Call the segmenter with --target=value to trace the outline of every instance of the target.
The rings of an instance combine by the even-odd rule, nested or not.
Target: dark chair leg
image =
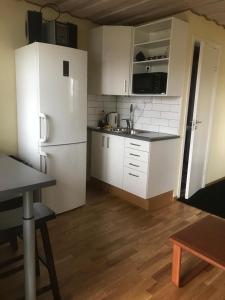
[[[17,236],[16,235],[12,235],[10,239],[10,244],[13,250],[13,251],[17,251],[18,249],[18,245]]]
[[[61,300],[61,298],[58,283],[55,267],[52,251],[49,237],[48,230],[46,223],[42,223],[44,224],[41,224],[40,229],[43,242],[43,244],[46,260],[48,270],[50,279],[50,282],[54,299],[55,300]]]
[[[40,268],[39,257],[38,250],[37,241],[37,237],[35,233],[35,254],[36,258],[35,256],[36,266],[36,276],[39,277],[40,277]]]

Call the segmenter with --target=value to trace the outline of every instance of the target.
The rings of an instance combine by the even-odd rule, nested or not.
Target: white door
[[[124,150],[125,138],[123,137],[107,134],[109,135],[106,135],[105,147],[104,162],[104,181],[110,184],[119,188],[122,188],[123,184],[123,176],[124,154]]]
[[[86,200],[86,143],[81,143],[79,144],[64,145],[56,146],[42,147],[41,151],[47,155],[46,160],[46,167],[45,164],[45,158],[42,159],[42,170],[48,172],[46,173],[56,179],[56,185],[51,187],[44,188],[42,191],[42,200],[45,204],[51,208],[57,213],[61,213],[65,211],[71,210],[85,204]]]
[[[131,48],[132,28],[127,26],[103,26],[103,54],[102,71],[103,75],[102,80],[102,93],[110,95],[128,95],[130,70],[131,61],[130,60]]]
[[[82,142],[86,141],[87,107],[87,53],[84,51],[60,46],[38,43],[39,55],[39,81],[40,113],[42,114],[40,120],[41,124],[41,137],[47,140],[42,143],[42,145],[56,145]]]
[[[208,43],[202,43],[200,53],[200,63],[198,73],[196,89],[195,102],[193,117],[191,138],[189,159],[187,177],[187,181],[185,194],[185,198],[187,199],[204,186],[204,174],[206,170],[206,166],[205,164],[206,160],[210,126],[209,127],[212,110],[212,105],[216,83],[219,55],[219,49]]]

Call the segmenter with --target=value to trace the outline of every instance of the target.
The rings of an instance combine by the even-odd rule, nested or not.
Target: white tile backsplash
[[[133,104],[134,110],[134,126],[136,129],[140,129],[174,134],[178,134],[179,130],[180,113],[181,101],[180,97],[137,97],[133,96],[129,97],[117,96],[98,96],[88,95],[88,126],[97,126],[98,120],[101,118],[103,109],[105,113],[118,111],[120,119],[120,126],[126,127],[126,122],[121,119],[129,118],[129,113],[130,105]]]

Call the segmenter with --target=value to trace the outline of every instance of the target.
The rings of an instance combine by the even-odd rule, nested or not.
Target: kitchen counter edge
[[[128,138],[140,140],[151,142],[159,141],[164,140],[177,139],[181,137],[178,135],[174,135],[165,133],[165,136],[155,137],[149,137],[134,135],[115,132],[97,128],[95,127],[88,126],[87,129],[89,130],[98,132],[108,134],[115,135]],[[163,134],[162,132],[161,134]]]

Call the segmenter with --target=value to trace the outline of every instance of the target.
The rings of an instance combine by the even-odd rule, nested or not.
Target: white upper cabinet
[[[101,26],[95,28],[90,31],[88,53],[88,63],[89,67],[88,88],[89,94],[104,95],[128,95],[129,93],[130,70],[131,66],[132,36],[132,27],[126,26]]]
[[[177,18],[171,17],[135,27],[134,32],[133,51],[132,58],[131,89],[130,93],[134,95],[148,95],[181,96],[183,88],[186,59],[186,53],[188,37],[188,23]],[[152,85],[155,85],[151,89],[156,91],[149,92],[145,92],[147,81],[148,80],[153,82],[153,79],[144,79],[147,73],[164,73],[166,77],[166,81],[161,78],[158,82],[158,78]],[[135,90],[133,78],[134,74],[142,74],[143,82],[143,92]],[[160,83],[164,88],[159,88]],[[139,57],[136,56],[139,52]],[[158,92],[159,89],[162,92]]]

